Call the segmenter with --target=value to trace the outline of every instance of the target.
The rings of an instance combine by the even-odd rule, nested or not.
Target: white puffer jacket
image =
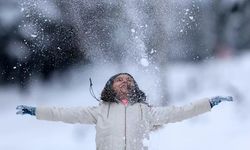
[[[169,106],[167,107],[151,107],[145,104],[141,103],[135,103],[135,104],[126,106],[121,103],[114,103],[102,102],[99,106],[93,107],[75,107],[71,108],[53,107],[37,107],[36,111],[36,115],[37,119],[43,120],[56,121],[62,121],[68,123],[96,124],[96,150],[143,150],[148,149],[144,142],[144,141],[149,139],[149,133],[155,126],[184,120],[209,111],[211,110],[210,104],[208,98],[206,98],[182,107]]]

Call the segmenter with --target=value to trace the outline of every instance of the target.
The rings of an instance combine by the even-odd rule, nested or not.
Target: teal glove
[[[36,108],[34,107],[22,105],[20,105],[16,107],[17,112],[15,113],[18,114],[22,114],[20,115],[29,114],[35,116],[36,114]]]
[[[233,97],[231,96],[225,96],[227,97],[219,96],[215,96],[217,97],[213,97],[209,100],[211,108],[215,106],[216,105],[217,105],[222,102],[225,101],[233,101]]]

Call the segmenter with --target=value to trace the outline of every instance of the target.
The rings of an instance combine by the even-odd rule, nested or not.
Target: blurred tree
[[[242,0],[244,1],[239,1],[239,2],[234,4],[231,10],[232,13],[237,13],[237,17],[239,17],[239,21],[238,24],[239,24],[236,30],[238,31],[238,36],[237,34],[235,40],[237,40],[236,45],[235,45],[237,49],[242,50],[249,50],[250,48],[250,1],[248,0]]]
[[[241,50],[245,50],[250,48],[250,35],[249,37],[250,31],[250,23],[249,19],[250,15],[250,0],[243,0],[239,1],[239,0],[234,1],[220,0],[218,1],[210,1],[206,7],[203,7],[203,11],[205,12],[204,17],[208,19],[203,21],[204,29],[206,37],[205,39],[208,43],[207,47],[213,50],[213,54],[218,56],[225,57],[229,56],[236,52],[240,52]]]
[[[11,3],[1,3],[0,7],[8,8],[4,10],[4,15],[13,14],[13,12],[17,12],[14,17],[14,21],[7,24],[5,20],[2,19],[0,25],[10,27],[3,31],[0,32],[0,67],[1,71],[0,78],[0,83],[17,83],[23,87],[26,86],[29,80],[34,74],[41,75],[43,79],[47,80],[54,71],[63,71],[74,64],[81,62],[86,62],[85,55],[79,48],[75,30],[69,23],[64,21],[63,18],[53,20],[45,15],[46,14],[34,6],[37,6],[35,0],[33,4],[29,3],[19,3],[15,1],[11,1]],[[61,8],[57,8],[59,12]],[[8,9],[13,7],[15,9]]]

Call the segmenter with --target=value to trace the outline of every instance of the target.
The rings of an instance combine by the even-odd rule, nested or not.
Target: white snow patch
[[[135,29],[131,29],[131,32],[134,33],[136,32]]]
[[[149,65],[149,61],[145,58],[141,58],[140,62],[142,66],[147,67]]]
[[[31,37],[35,38],[39,35],[34,34],[31,34]]]
[[[194,19],[194,17],[193,16],[189,16],[189,19],[193,21]]]

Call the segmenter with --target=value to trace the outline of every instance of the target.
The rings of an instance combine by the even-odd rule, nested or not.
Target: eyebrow
[[[134,80],[133,79],[133,77],[132,79],[130,76],[126,77],[126,79]],[[121,79],[123,77],[119,76],[114,79],[116,80],[117,79]]]
[[[120,78],[119,76],[114,79],[116,80],[121,79],[121,76]]]

